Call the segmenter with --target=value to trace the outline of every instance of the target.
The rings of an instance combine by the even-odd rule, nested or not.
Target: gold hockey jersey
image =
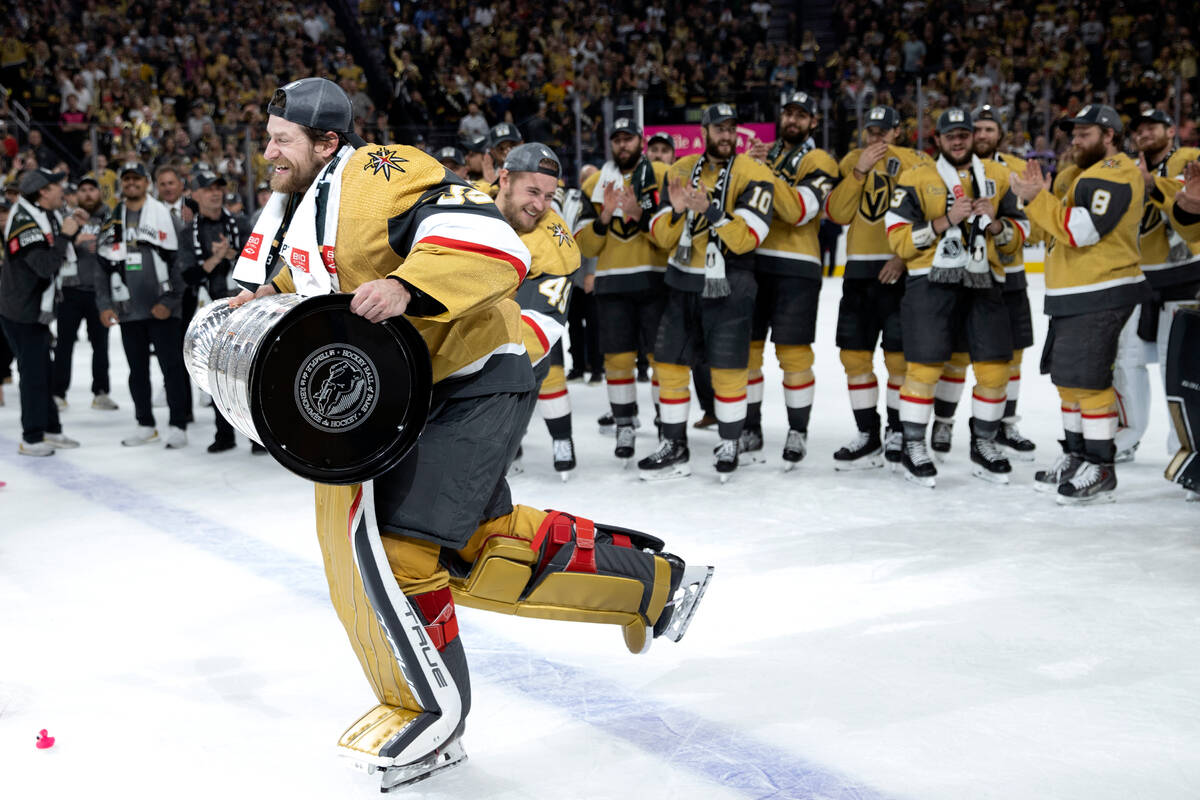
[[[510,298],[528,272],[531,255],[488,196],[449,174],[442,165],[420,150],[409,146],[368,145],[355,151],[343,173],[336,246],[326,257],[335,264],[341,292],[350,292],[372,280],[394,276],[410,287],[413,297],[405,314],[424,338],[431,354],[434,381],[487,377],[465,383],[454,395],[526,390],[534,384],[522,341],[519,306]],[[272,282],[279,292],[295,291],[290,271],[285,268]]]
[[[818,237],[821,211],[826,197],[838,180],[838,165],[830,155],[823,150],[814,148],[804,152],[797,148],[793,150],[782,149],[768,165],[774,175],[774,212],[767,237],[755,252],[757,270],[761,272],[818,279],[822,277],[821,251]]]
[[[532,365],[540,362],[563,337],[566,329],[566,314],[572,286],[572,275],[580,266],[580,250],[562,218],[555,211],[547,209],[533,230],[521,236],[521,241],[530,249],[531,263],[529,273],[516,292],[516,299],[521,308],[523,340]]]
[[[909,148],[892,145],[862,181],[855,176],[854,169],[863,148],[856,148],[846,155],[839,164],[840,180],[829,194],[825,204],[826,216],[835,223],[849,226],[846,238],[847,260],[845,275],[847,279],[875,279],[884,263],[893,257],[884,222],[895,188],[895,181],[904,170],[933,161],[925,153]]]
[[[753,252],[767,237],[773,215],[774,176],[767,167],[744,155],[734,155],[728,169],[724,208],[714,202],[707,212],[695,215],[692,232],[691,259],[686,265],[669,262],[666,284],[681,291],[700,292],[704,289],[706,249],[711,236],[725,258],[725,269],[753,270],[755,265]],[[650,239],[669,254],[674,252],[682,235],[687,215],[675,213],[669,201],[666,184],[674,177],[689,183],[701,154],[683,157],[668,169],[660,190],[661,208],[650,221]],[[714,189],[722,169],[706,159],[699,174],[700,184],[715,201]]]
[[[573,232],[583,257],[596,258],[595,293],[600,294],[661,289],[667,268],[668,253],[654,244],[648,233],[650,221],[663,201],[660,188],[669,166],[654,161],[652,165],[654,188],[644,187],[649,191],[650,207],[644,209],[639,222],[631,222],[620,216],[614,216],[606,227],[598,217],[603,204],[592,199],[600,184],[602,172],[593,173],[582,185],[583,207]],[[626,186],[632,185],[633,170],[623,176]]]
[[[1069,316],[1137,304],[1149,298],[1150,288],[1140,269],[1139,226],[1143,211],[1144,182],[1137,164],[1125,154],[1119,153],[1079,172],[1060,201],[1050,192],[1042,191],[1026,207],[1027,216],[1047,232],[1046,287],[1045,313],[1051,316]]]
[[[1200,251],[1200,243],[1189,245],[1171,224],[1167,214],[1167,203],[1182,186],[1178,179],[1185,164],[1200,157],[1200,148],[1181,148],[1169,154],[1161,163],[1150,168],[1151,174],[1155,176],[1154,186],[1147,194],[1147,200],[1140,224],[1141,268],[1151,286],[1156,289],[1183,284],[1190,284],[1200,280],[1200,259],[1194,258]]]
[[[904,260],[910,278],[925,276],[931,271],[941,236],[935,235],[930,223],[945,214],[950,204],[950,192],[935,163],[931,160],[903,172],[900,176],[885,221],[888,240],[894,253]],[[991,186],[975,187],[970,164],[958,170],[958,177],[967,197],[976,198],[981,190],[991,198],[999,219],[1004,223],[1004,230],[997,236],[987,235],[987,255],[996,283],[1006,283],[1005,268],[1021,260],[1024,241],[1029,231],[1029,223],[1010,187],[1008,168],[994,161],[983,161],[984,179]],[[964,243],[969,235],[965,221],[962,225]]]

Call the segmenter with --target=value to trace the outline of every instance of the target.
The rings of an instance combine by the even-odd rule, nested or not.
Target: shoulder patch
[[[569,247],[574,247],[575,245],[573,238],[563,225],[556,221],[547,224],[546,228],[554,239],[559,247],[565,245]]]
[[[401,173],[407,171],[399,164],[407,163],[407,159],[401,158],[396,150],[380,146],[374,150],[367,153],[368,161],[363,167],[364,171],[371,169],[373,175],[379,175],[381,171],[385,180],[390,181],[392,170],[396,170]]]

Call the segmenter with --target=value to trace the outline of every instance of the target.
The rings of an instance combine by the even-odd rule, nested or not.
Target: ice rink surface
[[[786,428],[777,366],[768,362],[764,427],[770,464],[742,469],[723,487],[710,463],[716,433],[691,431],[693,477],[649,485],[618,465],[593,421],[607,408],[603,387],[571,384],[579,467],[564,485],[552,471],[549,436],[536,415],[525,443],[525,473],[511,480],[515,499],[653,532],[689,561],[716,564],[716,575],[688,635],[680,644],[659,641],[643,657],[628,654],[615,627],[546,622],[459,609],[474,692],[463,765],[398,794],[416,798],[704,798],[831,798],[1165,800],[1200,797],[1200,507],[1164,479],[1166,426],[1160,379],[1153,367],[1154,418],[1135,463],[1119,466],[1118,502],[1096,508],[1063,508],[1031,488],[1033,470],[1052,460],[1060,430],[1057,397],[1047,377],[1036,375],[1037,349],[1026,354],[1020,429],[1039,445],[1037,463],[1016,463],[1012,486],[996,487],[971,477],[966,451],[969,392],[960,406],[953,449],[934,490],[919,488],[888,472],[834,473],[830,454],[854,433],[844,381],[833,340],[840,279],[824,283],[816,355],[817,388],[808,456],[794,472],[782,473],[778,456]],[[0,416],[0,586],[0,798],[365,798],[377,795],[377,778],[351,770],[333,744],[375,702],[329,603],[314,528],[311,486],[247,447],[211,456],[212,411],[198,406],[187,449],[122,448],[118,441],[134,427],[123,354],[115,333],[111,342],[116,413],[89,409],[88,343],[79,343],[64,430],[84,447],[39,460],[16,455],[20,426],[16,385]],[[655,447],[647,385],[641,385],[640,457]],[[1030,276],[1039,345],[1044,334],[1039,276]],[[34,748],[43,727],[58,741],[50,750]]]

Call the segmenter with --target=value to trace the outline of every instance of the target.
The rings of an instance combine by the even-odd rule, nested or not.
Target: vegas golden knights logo
[[[871,184],[865,188],[860,205],[860,212],[864,218],[871,222],[877,222],[884,217],[889,207],[892,193],[891,182],[881,174],[874,172],[870,175]]]
[[[1142,237],[1153,231],[1163,223],[1162,211],[1152,204],[1148,203],[1145,207],[1143,215],[1140,222],[1139,233]]]

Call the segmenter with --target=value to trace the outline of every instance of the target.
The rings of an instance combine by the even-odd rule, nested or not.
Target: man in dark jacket
[[[64,174],[40,168],[26,173],[20,180],[20,197],[10,213],[4,232],[6,264],[0,274],[0,326],[16,356],[19,373],[23,436],[17,452],[23,455],[50,456],[57,450],[78,447],[79,443],[64,436],[51,392],[50,322],[53,318],[56,278],[68,256],[81,222],[73,215],[60,223],[57,212],[62,203]]]
[[[73,241],[77,258],[74,270],[69,265],[60,273],[61,295],[57,309],[57,338],[54,350],[52,392],[57,406],[61,409],[67,408],[66,396],[71,380],[73,351],[80,322],[86,322],[88,338],[92,349],[92,409],[115,410],[119,407],[109,396],[110,389],[108,352],[109,342],[108,329],[101,324],[96,303],[96,283],[107,280],[96,253],[99,231],[109,218],[109,208],[104,204],[98,180],[90,173],[80,179],[77,195],[81,214],[82,228]]]
[[[122,200],[102,233],[98,251],[110,276],[97,287],[97,301],[101,321],[107,328],[119,322],[122,326],[122,342],[130,368],[129,387],[135,407],[138,430],[121,441],[124,446],[136,446],[160,441],[151,404],[149,357],[152,344],[164,378],[170,415],[167,448],[179,448],[187,445],[186,428],[189,411],[187,375],[183,364],[181,311],[183,286],[177,255],[178,239],[175,224],[166,205],[148,195],[149,176],[142,164],[129,161],[120,170]]]
[[[232,270],[239,254],[251,231],[248,221],[241,215],[233,215],[223,207],[224,177],[204,170],[193,177],[192,199],[198,204],[199,211],[183,230],[179,253],[179,258],[183,280],[196,293],[203,286],[211,299],[215,300],[236,295],[241,289],[232,279]],[[236,447],[234,428],[213,404],[216,432],[214,440],[207,449],[209,453],[217,453]]]

